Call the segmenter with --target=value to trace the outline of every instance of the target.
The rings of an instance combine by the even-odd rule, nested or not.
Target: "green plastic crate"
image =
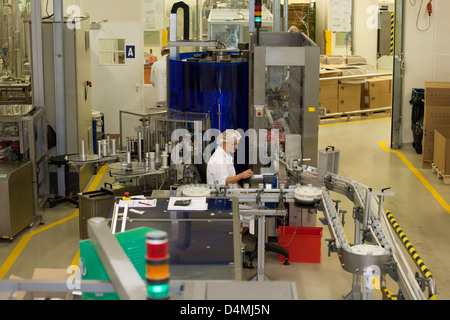
[[[145,280],[146,270],[146,263],[145,258],[146,252],[146,248],[145,244],[146,240],[146,235],[148,232],[155,231],[155,229],[145,227],[127,231],[122,233],[115,234],[116,238],[142,279]],[[82,280],[96,280],[109,281],[110,279],[95,249],[91,243],[90,239],[79,242],[81,266],[83,266],[82,275]],[[119,297],[117,293],[104,293],[82,292],[82,300],[119,300]]]

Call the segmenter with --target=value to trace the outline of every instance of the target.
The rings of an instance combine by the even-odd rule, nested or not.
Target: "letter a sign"
[[[129,59],[134,59],[136,58],[135,53],[135,46],[133,45],[131,46],[126,46],[126,58]]]

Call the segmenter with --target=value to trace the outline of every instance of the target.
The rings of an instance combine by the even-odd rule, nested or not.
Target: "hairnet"
[[[240,133],[237,131],[233,129],[227,129],[227,130],[221,133],[217,138],[217,143],[218,145],[222,145],[225,141],[227,143],[229,142],[233,142],[236,140],[239,142],[242,137]]]
[[[170,51],[170,47],[168,46],[164,46],[161,48],[161,52],[168,51]]]

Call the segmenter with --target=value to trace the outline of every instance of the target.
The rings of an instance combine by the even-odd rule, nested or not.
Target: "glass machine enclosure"
[[[250,39],[249,26],[249,19],[250,13],[248,6],[244,7],[237,6],[234,8],[226,7],[218,7],[211,9],[208,19],[208,31],[209,39],[218,41],[228,48],[237,48],[239,43],[248,43]],[[267,31],[273,31],[273,15],[264,5],[262,8],[262,28]]]

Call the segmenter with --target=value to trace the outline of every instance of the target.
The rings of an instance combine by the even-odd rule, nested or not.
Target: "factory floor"
[[[391,212],[430,271],[437,284],[437,300],[450,300],[450,275],[447,270],[450,263],[450,210],[450,186],[444,184],[431,169],[422,169],[422,155],[417,155],[411,146],[404,146],[399,150],[390,150],[391,120],[388,115],[381,114],[371,117],[358,117],[322,120],[319,132],[319,150],[332,145],[340,151],[339,174],[377,190],[388,188],[396,193],[396,197],[386,197],[383,207]],[[30,279],[37,268],[55,268],[65,270],[78,262],[79,222],[78,211],[73,204],[63,203],[51,208],[46,209],[43,215],[43,225],[37,219],[33,226],[23,231],[10,242],[6,240],[0,240],[0,280],[15,277]],[[324,227],[320,244],[321,248],[321,263],[291,263],[287,266],[278,261],[278,254],[267,251],[265,258],[265,274],[272,281],[295,281],[299,300],[341,300],[351,291],[352,275],[341,268],[337,254],[332,252],[329,257],[326,239],[330,238],[328,228]],[[348,238],[352,243],[354,230],[352,218],[352,203],[336,194],[336,199],[342,200],[341,207],[347,211],[344,228]],[[108,177],[107,173],[102,177],[104,170],[100,170],[89,184],[90,191],[99,188]],[[247,234],[242,237],[247,250],[254,250],[255,237]],[[257,269],[244,268],[244,278],[249,279],[255,275]],[[388,289],[395,295],[398,289],[388,276]],[[373,299],[382,299],[377,290],[373,290]],[[317,219],[317,227],[322,227],[321,222]],[[257,266],[257,259],[252,263]],[[318,218],[323,216],[319,211]]]

